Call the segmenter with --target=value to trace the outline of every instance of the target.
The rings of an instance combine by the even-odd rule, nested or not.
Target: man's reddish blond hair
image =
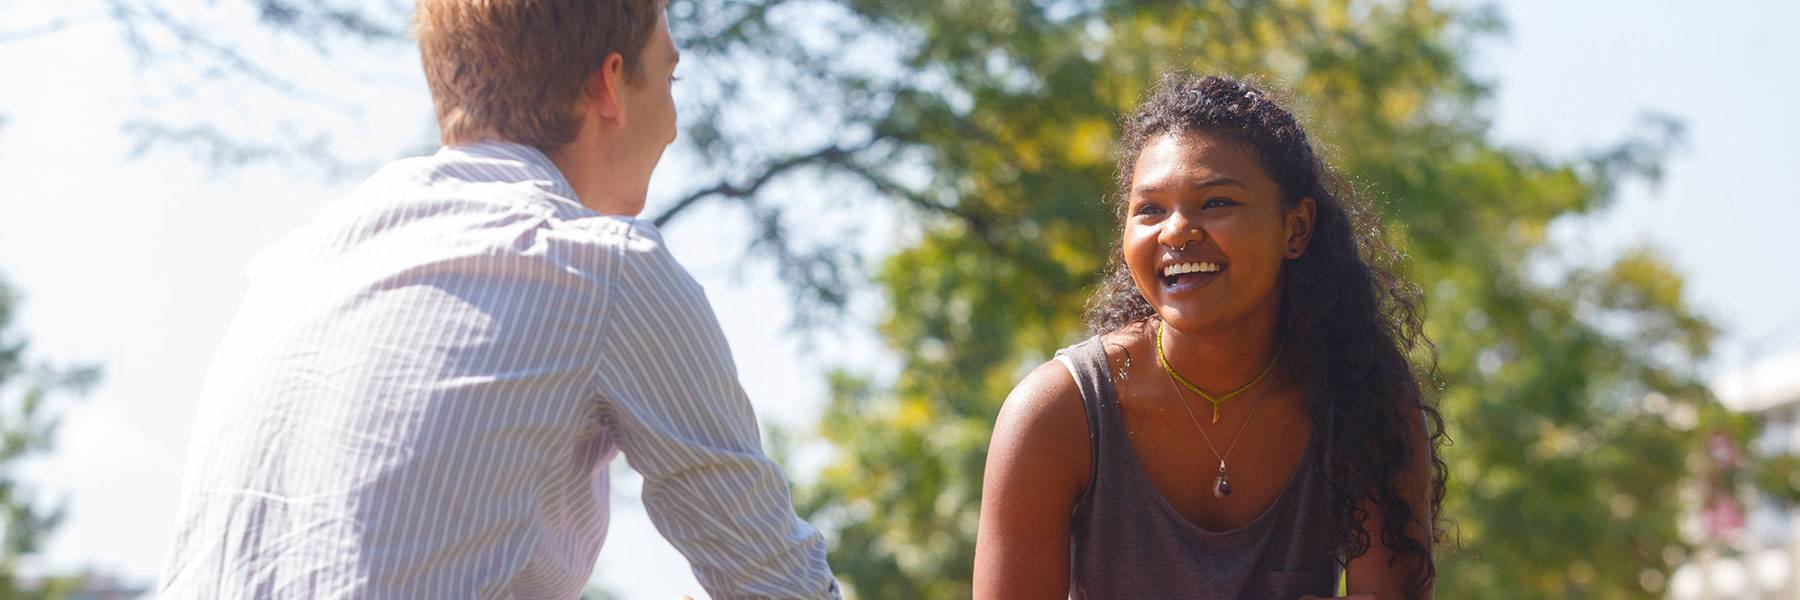
[[[418,0],[414,20],[426,79],[433,99],[443,144],[450,145],[496,140],[527,144],[546,151],[573,141],[582,123],[576,105],[585,81],[612,52],[622,55],[628,79],[637,80],[642,56],[665,0]]]

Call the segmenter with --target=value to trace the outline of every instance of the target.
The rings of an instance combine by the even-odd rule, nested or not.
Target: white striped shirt
[[[591,576],[609,522],[607,464],[620,452],[644,476],[643,501],[655,526],[689,561],[699,581],[714,598],[834,598],[838,595],[820,534],[794,515],[785,477],[761,450],[758,427],[724,338],[701,288],[664,248],[659,232],[647,221],[600,215],[578,203],[570,186],[540,151],[522,145],[491,143],[456,147],[390,165],[251,261],[249,293],[209,372],[190,449],[176,540],[159,587],[164,598],[572,598]]]

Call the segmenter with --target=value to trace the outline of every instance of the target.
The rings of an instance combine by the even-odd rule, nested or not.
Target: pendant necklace
[[[1162,348],[1162,327],[1167,325],[1159,324],[1156,339],[1159,361],[1177,394],[1182,406],[1201,435],[1203,440],[1216,457],[1220,458],[1219,471],[1213,490],[1214,496],[1221,498],[1229,496],[1233,491],[1227,475],[1227,459],[1268,392],[1268,386],[1263,387],[1225,452],[1221,454],[1211,442],[1200,422],[1176,382],[1180,375],[1176,373],[1167,361]],[[1215,400],[1184,379],[1180,380],[1188,389],[1213,402],[1214,411],[1213,422],[1217,422],[1219,418],[1218,407],[1222,401],[1264,381],[1279,357],[1280,347],[1265,370],[1249,383]]]

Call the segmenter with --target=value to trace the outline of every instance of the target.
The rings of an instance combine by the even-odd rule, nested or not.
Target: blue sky
[[[1800,43],[1789,27],[1800,20],[1800,4],[1773,1],[1629,3],[1534,1],[1508,2],[1502,7],[1512,22],[1511,39],[1488,49],[1484,68],[1497,75],[1496,134],[1500,140],[1567,154],[1600,145],[1628,133],[1639,115],[1654,112],[1676,117],[1688,127],[1688,143],[1669,161],[1665,179],[1657,189],[1629,188],[1612,211],[1558,231],[1565,240],[1599,258],[1627,246],[1648,242],[1664,250],[1687,279],[1690,300],[1727,329],[1713,368],[1729,368],[1764,356],[1800,350],[1800,254],[1790,242],[1792,228],[1800,222],[1800,194],[1790,180],[1800,159],[1800,118],[1793,111],[1800,98]]]
[[[91,20],[54,35],[0,46],[0,113],[9,117],[0,139],[0,272],[26,295],[20,321],[44,358],[105,362],[108,382],[87,400],[70,408],[56,454],[27,469],[46,494],[69,498],[70,518],[51,542],[46,570],[92,565],[144,579],[153,577],[172,532],[179,478],[200,377],[243,292],[243,264],[254,253],[354,184],[360,173],[337,181],[278,164],[218,173],[182,155],[161,152],[133,159],[121,124],[146,110],[139,80],[112,30]],[[1617,205],[1601,214],[1559,224],[1555,235],[1577,255],[1596,260],[1645,242],[1663,249],[1689,281],[1687,298],[1728,329],[1710,373],[1800,347],[1800,262],[1787,234],[1800,220],[1800,194],[1788,180],[1799,161],[1800,43],[1785,27],[1800,21],[1800,4],[1765,0],[1644,4],[1611,0],[1590,2],[1521,1],[1502,4],[1512,34],[1482,47],[1476,67],[1499,85],[1493,106],[1496,139],[1565,156],[1599,147],[1628,133],[1640,114],[1674,115],[1688,127],[1688,144],[1671,160],[1660,187],[1628,187]],[[783,332],[786,295],[762,267],[740,273],[734,250],[743,237],[725,211],[706,209],[670,229],[671,246],[709,291],[759,413],[768,421],[804,425],[823,402],[819,361]],[[613,533],[603,553],[598,578],[629,598],[668,598],[700,592],[677,555],[658,539],[635,500],[636,481],[619,474]],[[430,137],[430,106],[409,62],[389,70],[393,82],[356,99],[364,121],[330,126],[359,129],[346,153],[366,162],[390,158]],[[651,190],[651,210],[672,195],[682,167],[678,159],[661,168]],[[163,104],[149,108],[179,118],[245,119],[243,114],[190,114],[195,107]],[[838,347],[872,362],[868,336],[852,331]],[[8,8],[27,17],[39,8]]]

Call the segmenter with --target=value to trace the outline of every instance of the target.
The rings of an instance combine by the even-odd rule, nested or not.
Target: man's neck
[[[623,169],[612,168],[607,159],[612,153],[597,144],[578,141],[544,152],[575,192],[577,201],[600,214],[619,216],[636,216],[642,209],[644,202],[644,191],[641,186],[633,186],[629,176],[622,176]]]

